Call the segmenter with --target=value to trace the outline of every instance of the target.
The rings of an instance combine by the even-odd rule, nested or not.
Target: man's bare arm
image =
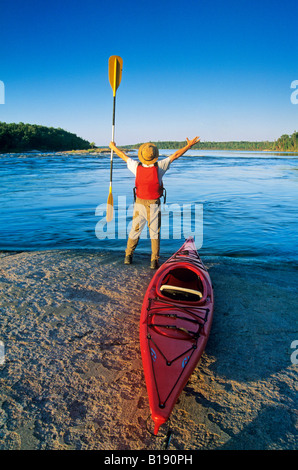
[[[116,144],[113,142],[112,141],[109,145],[110,148],[121,158],[122,158],[126,163],[129,157],[126,154],[116,147]]]
[[[172,155],[170,157],[170,161],[172,162],[180,157],[186,153],[187,151],[188,150],[199,141],[200,141],[200,138],[198,137],[193,138],[195,139],[190,140],[187,138],[186,137],[187,143],[188,144],[184,147],[178,150]]]

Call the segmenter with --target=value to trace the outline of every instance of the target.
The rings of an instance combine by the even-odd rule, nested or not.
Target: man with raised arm
[[[138,151],[138,157],[140,161],[138,162],[127,156],[124,152],[117,148],[114,142],[110,142],[110,148],[121,158],[127,163],[127,167],[135,176],[135,182],[136,198],[134,207],[132,228],[128,238],[124,262],[126,264],[131,264],[134,251],[138,243],[142,231],[147,221],[151,242],[151,261],[150,268],[155,269],[159,267],[160,237],[161,216],[160,209],[160,199],[163,193],[163,176],[169,168],[171,163],[183,155],[199,141],[199,136],[191,140],[186,139],[187,145],[180,149],[170,156],[159,161],[159,152],[157,147],[151,143],[146,143],[141,145]]]

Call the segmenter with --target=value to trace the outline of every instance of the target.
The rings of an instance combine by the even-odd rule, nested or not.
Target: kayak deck
[[[185,243],[181,249],[159,268],[148,287],[144,300],[140,324],[140,336],[142,357],[151,413],[155,424],[154,434],[158,433],[159,426],[167,420],[180,394],[197,363],[205,347],[211,326],[213,310],[213,296],[210,278],[195,249],[190,254],[190,250],[183,250]],[[191,247],[195,246],[192,242]]]

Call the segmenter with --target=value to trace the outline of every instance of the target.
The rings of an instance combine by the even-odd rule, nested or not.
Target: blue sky
[[[108,60],[110,55],[120,55],[123,59],[122,81],[117,93],[115,140],[118,145],[136,143],[151,140],[182,140],[199,135],[202,140],[274,140],[284,133],[290,134],[298,128],[298,106],[291,103],[291,82],[298,79],[297,1],[264,0],[226,1],[196,0],[180,1],[156,0],[144,1],[96,0],[74,1],[66,0],[37,1],[2,0],[0,10],[0,34],[1,46],[0,79],[5,83],[5,104],[0,104],[0,122],[27,122],[63,128],[99,145],[107,145],[111,139],[112,109],[112,92],[108,79]]]

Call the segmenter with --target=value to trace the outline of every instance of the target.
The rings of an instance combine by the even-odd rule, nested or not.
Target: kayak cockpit
[[[195,302],[200,301],[203,295],[200,291],[192,289],[176,286],[164,284],[160,288],[160,290],[165,296],[170,298],[174,300],[186,301],[190,301]]]
[[[161,295],[168,298],[172,300],[192,302],[200,302],[204,295],[204,289],[202,281],[200,277],[197,272],[192,270],[185,267],[180,267],[178,268],[174,268],[168,271],[162,279],[160,284],[159,289]]]

